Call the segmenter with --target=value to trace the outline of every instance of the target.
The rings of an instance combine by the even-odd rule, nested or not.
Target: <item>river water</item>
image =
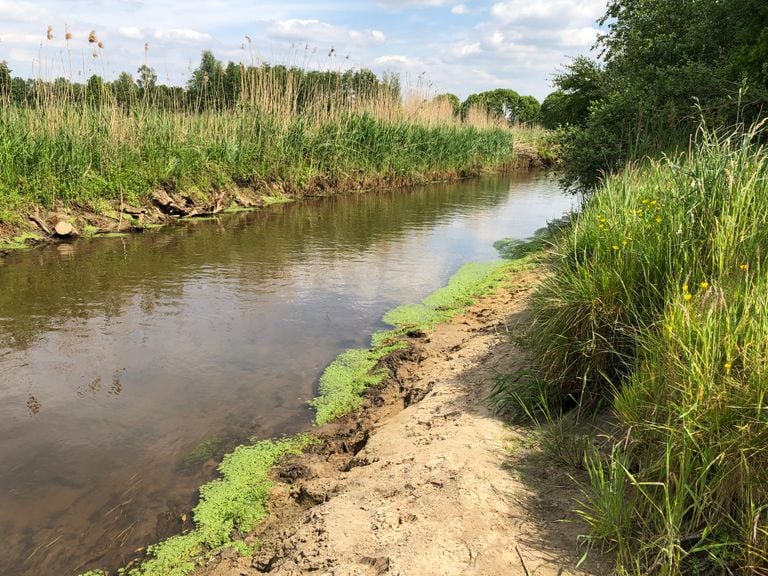
[[[0,527],[1,575],[69,575],[97,567],[116,568],[135,555],[135,549],[185,528],[181,520],[195,504],[196,487],[214,476],[215,457],[248,437],[264,438],[308,429],[313,415],[307,406],[323,368],[347,347],[366,346],[371,333],[384,327],[379,319],[386,311],[404,303],[416,302],[445,283],[463,262],[497,258],[492,242],[503,237],[525,238],[570,208],[571,201],[549,177],[490,178],[410,189],[330,197],[194,222],[129,237],[85,240],[12,255],[0,260]]]

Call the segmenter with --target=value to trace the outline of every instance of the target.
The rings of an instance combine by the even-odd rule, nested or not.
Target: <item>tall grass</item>
[[[0,108],[0,208],[32,204],[83,203],[124,198],[138,202],[159,187],[194,193],[236,185],[262,188],[279,187],[289,192],[308,187],[344,189],[387,183],[406,183],[499,169],[514,161],[514,144],[526,136],[505,127],[491,126],[488,122],[460,123],[443,103],[413,97],[402,102],[386,89],[357,94],[337,88],[312,90],[311,99],[295,85],[295,79],[265,72],[244,81],[238,102],[226,107],[207,106],[199,110],[157,106],[148,98],[137,96],[130,106],[121,106],[107,91],[75,100],[65,91],[41,90],[35,105],[10,105]]]
[[[550,274],[534,299],[535,319],[532,335],[550,402],[563,405],[611,402],[617,423],[615,447],[585,459],[591,480],[580,511],[592,527],[592,542],[617,549],[621,571],[639,574],[768,574],[768,252],[768,156],[758,142],[760,127],[717,134],[702,128],[688,154],[636,166],[610,178],[586,204],[569,233],[558,242]]]

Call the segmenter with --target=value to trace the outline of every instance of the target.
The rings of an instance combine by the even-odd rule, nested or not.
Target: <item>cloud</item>
[[[425,67],[421,60],[401,55],[387,55],[376,58],[375,63],[381,66],[393,66],[403,68],[410,68]]]
[[[377,4],[391,8],[406,8],[429,7],[441,6],[453,3],[453,0],[377,0]]]
[[[466,5],[462,4],[457,4],[451,8],[451,13],[458,15],[462,15],[466,14],[470,11],[469,10]]]
[[[0,0],[0,21],[33,22],[41,21],[44,17],[48,15],[48,11],[33,3],[21,1]]]
[[[118,30],[119,34],[125,38],[136,39],[138,40],[143,39],[143,35],[142,30],[136,27],[120,27]]]
[[[159,29],[154,32],[154,37],[159,40],[165,40],[187,42],[197,42],[208,41],[212,38],[210,34],[205,33],[190,29],[182,28],[175,28],[171,29]]]
[[[506,0],[493,4],[490,15],[499,21],[507,24],[520,23],[536,23],[538,27],[559,28],[565,21],[571,25],[578,24],[592,24],[605,12],[606,6],[605,0],[541,0],[534,2],[527,0]]]
[[[382,43],[386,38],[384,33],[378,30],[354,30],[334,25],[315,19],[288,19],[273,23],[268,35],[274,38],[280,38],[299,41],[306,41],[314,43],[340,43],[352,41],[356,43]]]
[[[599,33],[599,29],[592,27],[581,27],[583,28],[571,29],[567,29],[560,32],[560,38],[564,46],[571,47],[590,47],[595,44]]]
[[[480,42],[476,42],[469,44],[464,44],[460,43],[455,45],[451,47],[450,52],[457,58],[463,58],[472,55],[478,54],[482,52],[481,46]]]

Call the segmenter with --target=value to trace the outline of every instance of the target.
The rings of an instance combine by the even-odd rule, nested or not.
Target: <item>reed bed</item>
[[[621,574],[768,574],[768,295],[768,156],[760,143],[762,127],[721,134],[702,129],[688,154],[636,166],[608,179],[586,204],[569,231],[556,242],[551,272],[534,298],[535,322],[530,334],[543,377],[533,387],[508,389],[506,398],[523,403],[530,412],[536,403],[548,414],[560,414],[577,405],[581,414],[606,405],[612,409],[612,440],[593,443],[580,464],[590,475],[579,510],[591,529],[590,544],[617,550]]]
[[[318,82],[308,91],[299,74],[286,74],[284,69],[243,69],[244,76],[233,100],[221,103],[203,89],[186,94],[183,102],[157,103],[149,92],[136,89],[127,101],[116,98],[114,90],[92,80],[78,92],[65,83],[41,84],[31,104],[10,104],[0,108],[0,218],[29,205],[42,204],[49,207],[76,203],[93,206],[103,200],[139,202],[158,188],[203,194],[232,185],[294,191],[321,183],[322,187],[339,190],[384,184],[404,184],[500,169],[514,162],[514,145],[526,136],[477,116],[477,121],[461,122],[446,103],[414,94],[401,99],[398,91],[375,79],[355,90],[343,85]]]

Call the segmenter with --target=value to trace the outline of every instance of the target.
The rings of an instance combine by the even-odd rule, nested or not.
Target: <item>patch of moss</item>
[[[0,250],[18,250],[32,247],[36,243],[43,239],[39,234],[28,232],[10,239],[4,240],[0,240]]]
[[[123,569],[119,573],[125,576],[184,576],[193,571],[206,555],[226,547],[232,547],[245,554],[251,549],[245,544],[234,540],[235,534],[249,532],[266,514],[266,503],[273,484],[269,477],[270,470],[286,456],[299,454],[315,441],[310,435],[305,434],[279,440],[260,441],[250,445],[241,446],[225,456],[219,466],[220,477],[201,487],[199,503],[193,511],[195,528],[189,532],[172,537],[147,548],[147,559],[135,568]],[[95,576],[101,573],[91,571],[87,576]]]
[[[387,374],[383,370],[375,369],[380,359],[393,351],[407,347],[405,339],[412,332],[428,329],[455,316],[480,297],[494,290],[509,273],[532,265],[532,258],[525,258],[512,262],[500,261],[488,263],[467,263],[453,275],[446,286],[435,291],[420,303],[401,306],[387,313],[382,320],[396,328],[372,334],[370,349],[351,349],[340,354],[326,369],[320,378],[318,396],[309,403],[316,411],[315,423],[319,425],[325,424],[359,408],[362,402],[361,393],[367,388],[381,384]]]
[[[361,401],[360,395],[366,388],[380,384],[385,379],[385,373],[381,370],[373,371],[381,356],[377,355],[373,350],[357,349],[350,349],[339,355],[325,370],[320,379],[318,396],[309,403],[316,411],[315,422],[319,425],[323,425],[359,408]]]
[[[428,329],[455,316],[467,306],[471,305],[477,298],[493,291],[509,272],[522,268],[528,261],[519,260],[513,263],[501,261],[486,263],[468,263],[461,267],[450,279],[448,285],[439,289],[427,297],[419,304],[410,304],[401,306],[385,314],[383,321],[401,330]]]

